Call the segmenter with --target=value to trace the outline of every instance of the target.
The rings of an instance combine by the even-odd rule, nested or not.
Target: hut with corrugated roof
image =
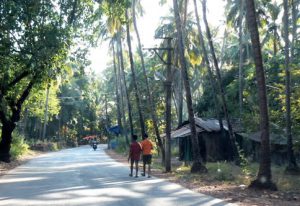
[[[225,121],[223,121],[223,131],[220,127],[219,121],[215,119],[209,119],[205,120],[199,117],[195,117],[196,128],[199,146],[202,158],[206,161],[211,162],[229,160],[227,161],[233,160],[233,154],[230,142],[227,125]],[[255,161],[259,161],[260,156],[261,132],[247,133],[243,133],[241,127],[235,123],[233,127],[235,134],[237,143],[238,143],[241,149],[243,149],[245,155]],[[184,161],[192,161],[192,155],[191,131],[189,121],[185,121],[175,130],[171,131],[171,139],[179,144],[175,144],[179,147],[179,160]],[[286,138],[280,132],[274,133],[270,132],[271,158],[273,163],[280,165],[286,162],[287,151]]]
[[[283,134],[279,133],[281,132],[275,133],[271,132],[269,137],[270,139],[270,147],[271,161],[276,164],[279,165],[285,164],[287,160],[287,141]],[[243,149],[247,155],[247,156],[252,157],[253,162],[254,161],[259,161],[260,156],[261,138],[261,133],[260,131],[248,134],[244,133],[239,133],[243,138],[244,142],[242,146]]]
[[[220,125],[218,120],[214,119],[209,119],[205,120],[201,118],[195,117],[196,128],[201,155],[204,161],[208,161],[212,162],[216,161],[231,160],[233,159],[233,155],[230,143],[227,124],[223,121],[223,130],[221,130]],[[189,121],[185,121],[175,130],[171,131],[171,137],[173,140],[177,140],[179,148],[179,160],[186,161],[192,161],[192,154],[191,131]]]

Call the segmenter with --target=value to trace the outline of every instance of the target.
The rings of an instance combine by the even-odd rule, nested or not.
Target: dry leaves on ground
[[[219,181],[214,180],[210,179],[206,179],[202,176],[197,182],[192,178],[189,179],[185,178],[181,178],[175,175],[175,173],[164,173],[159,169],[153,169],[152,172],[153,176],[160,177],[179,184],[194,191],[215,197],[233,203],[244,206],[300,206],[300,196],[299,191],[295,192],[285,191],[270,191],[256,190],[248,189],[245,185],[223,184]],[[109,156],[117,161],[128,164],[126,156],[118,154],[112,150],[106,150],[106,152]]]

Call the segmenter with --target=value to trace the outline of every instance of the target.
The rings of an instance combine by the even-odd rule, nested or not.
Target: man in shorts
[[[128,158],[128,162],[130,159],[130,172],[129,176],[133,177],[133,165],[135,162],[135,166],[136,174],[135,176],[137,179],[138,175],[138,164],[140,159],[141,151],[142,151],[141,146],[137,141],[137,135],[133,135],[132,138],[132,142],[130,146],[129,156]]]
[[[148,165],[148,178],[152,177],[151,176],[151,169],[152,153],[153,146],[152,142],[148,139],[148,135],[146,134],[144,134],[144,140],[140,143],[142,148],[142,152],[143,156],[142,155],[143,161],[143,173],[140,175],[145,176],[145,173],[146,165]]]

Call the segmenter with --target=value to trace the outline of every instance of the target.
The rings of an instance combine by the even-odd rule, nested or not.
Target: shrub
[[[40,151],[56,151],[60,149],[61,147],[62,146],[55,142],[39,141],[36,143],[31,145],[30,148],[30,149]]]
[[[121,153],[124,154],[128,152],[128,146],[126,142],[125,137],[121,136],[120,136],[118,138],[111,140],[110,144],[111,143],[115,143],[116,145],[115,149],[117,153]]]
[[[13,133],[12,143],[10,153],[13,159],[16,159],[22,155],[26,154],[28,152],[29,146],[29,145],[25,143],[24,138],[23,136],[15,132],[16,133]]]
[[[210,174],[212,174],[216,180],[221,181],[233,181],[235,179],[233,175],[232,166],[230,163],[222,162],[219,162],[215,163],[208,163],[207,166],[208,169]]]

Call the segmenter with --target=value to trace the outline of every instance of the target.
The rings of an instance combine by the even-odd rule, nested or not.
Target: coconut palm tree
[[[121,109],[121,104],[119,92],[119,85],[118,76],[117,67],[116,58],[117,56],[115,50],[115,38],[112,38],[111,46],[113,54],[113,66],[114,70],[115,88],[116,97],[117,113],[117,118],[118,126],[120,127],[122,134],[123,132],[122,122]]]
[[[127,42],[128,49],[129,55],[130,66],[132,75],[132,79],[135,92],[135,96],[138,109],[140,126],[141,128],[141,133],[143,137],[146,132],[145,129],[145,125],[142,108],[141,105],[140,92],[138,88],[136,76],[135,72],[135,68],[134,64],[132,48],[131,42],[130,29],[130,25],[129,21],[130,21],[128,13],[128,9],[127,8],[125,12],[126,24]]]
[[[212,37],[208,23],[207,17],[206,14],[206,0],[203,0],[202,3],[203,14],[203,18],[206,29],[206,33],[209,45],[209,46],[213,61],[213,64],[215,68],[217,76],[217,84],[221,97],[222,105],[224,114],[228,127],[228,131],[230,138],[231,142],[231,146],[233,154],[235,160],[239,163],[239,152],[237,146],[235,135],[233,131],[231,123],[228,112],[227,105],[225,98],[225,94],[224,89],[222,86],[222,81],[220,69],[219,67],[217,58],[215,52],[214,46],[212,41]]]
[[[117,42],[118,54],[120,65],[121,70],[120,71],[120,75],[122,80],[121,82],[123,86],[122,88],[124,88],[124,92],[126,97],[127,103],[128,117],[130,129],[131,137],[134,133],[132,115],[132,106],[130,100],[130,98],[126,81],[125,74],[124,60],[123,53],[123,48],[122,44],[121,31],[119,31],[117,37]]]
[[[299,172],[299,170],[294,153],[293,148],[293,141],[291,125],[291,91],[290,68],[290,52],[289,44],[290,46],[289,37],[289,9],[288,11],[289,5],[288,0],[284,0],[284,28],[285,54],[285,101],[286,111],[285,115],[286,121],[286,127],[287,145],[288,153],[287,151],[288,159],[288,165],[286,169],[289,172]]]
[[[128,5],[124,4],[118,4],[118,2],[114,2],[104,1],[103,6],[102,4],[103,10],[104,12],[107,18],[106,17],[106,22],[102,24],[101,30],[100,33],[102,37],[103,38],[108,39],[112,39],[113,42],[116,42],[117,46],[117,51],[114,53],[116,54],[118,58],[119,66],[121,68],[120,75],[121,79],[120,84],[122,84],[122,87],[126,97],[127,102],[128,116],[131,135],[134,133],[133,129],[132,112],[132,108],[129,95],[124,73],[125,68],[124,67],[124,63],[122,43],[122,23],[124,22],[125,16],[124,11],[127,7],[126,6]],[[130,141],[126,138],[127,144]],[[126,134],[125,137],[127,137]],[[124,116],[123,119],[125,118]]]
[[[218,91],[216,87],[216,83],[215,80],[209,60],[207,50],[205,44],[202,30],[199,17],[197,2],[196,0],[193,0],[194,4],[194,8],[197,26],[198,31],[198,35],[200,46],[202,50],[202,53],[204,60],[205,65],[208,71],[209,76],[209,80],[210,82],[213,95],[214,106],[215,106],[214,110],[215,114],[218,118],[220,126],[220,129],[223,130],[223,123],[220,114],[219,107],[220,103],[218,101],[218,96],[217,98]]]
[[[276,185],[272,182],[271,167],[270,152],[269,129],[269,122],[268,109],[266,88],[265,79],[261,49],[260,41],[257,24],[254,0],[246,0],[246,6],[247,10],[246,15],[253,48],[253,56],[256,69],[256,74],[258,91],[259,101],[260,118],[261,140],[261,150],[259,170],[256,178],[252,183],[251,181],[250,187],[268,189],[276,190],[277,189]]]
[[[141,64],[144,77],[146,86],[146,92],[147,94],[149,111],[150,111],[156,136],[157,142],[161,152],[162,158],[162,162],[166,161],[165,160],[165,150],[161,139],[159,130],[158,125],[156,110],[154,105],[152,93],[151,94],[149,85],[148,78],[146,71],[144,58],[142,50],[141,42],[139,32],[137,25],[136,14],[136,0],[133,0],[132,5],[132,14],[134,29],[136,34],[138,46],[138,52],[141,60]]]
[[[179,56],[180,61],[183,72],[184,87],[185,87],[187,105],[188,109],[188,113],[191,131],[191,135],[193,154],[193,164],[191,168],[191,173],[198,172],[207,172],[207,168],[204,166],[202,158],[200,154],[200,150],[198,142],[193,109],[192,104],[192,100],[189,82],[189,78],[187,69],[187,65],[185,57],[185,49],[184,42],[182,34],[182,25],[180,17],[178,5],[176,0],[173,0],[174,13],[176,25],[177,35],[178,46]]]

